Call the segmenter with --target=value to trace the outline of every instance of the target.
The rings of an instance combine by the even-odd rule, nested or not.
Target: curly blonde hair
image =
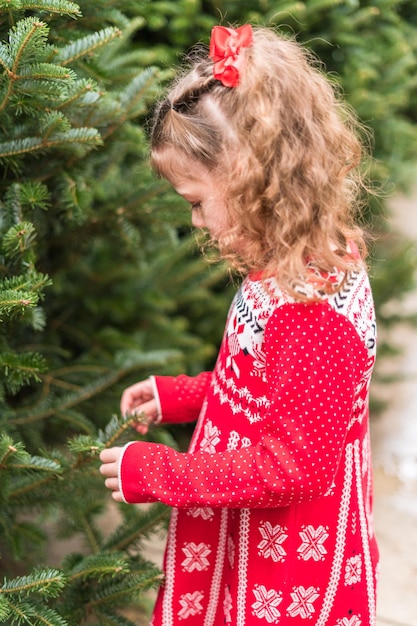
[[[275,276],[282,289],[300,299],[315,299],[302,287],[322,276],[320,288],[326,293],[340,289],[348,274],[363,267],[366,250],[362,229],[355,223],[354,215],[358,208],[363,189],[359,168],[362,160],[363,148],[359,136],[360,127],[354,114],[339,96],[335,87],[319,68],[311,54],[293,39],[285,38],[269,28],[257,27],[253,29],[253,44],[241,51],[244,63],[238,86],[230,89],[213,78],[213,65],[205,50],[197,52],[185,74],[179,76],[155,112],[151,136],[151,163],[157,173],[169,179],[169,150],[181,153],[203,165],[222,182],[230,228],[215,241],[221,256],[240,272],[263,271],[264,276]],[[325,278],[336,271],[343,277],[335,282]]]

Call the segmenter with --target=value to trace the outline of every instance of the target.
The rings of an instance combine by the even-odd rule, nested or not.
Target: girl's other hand
[[[139,433],[143,435],[147,433],[150,423],[156,421],[158,414],[156,401],[154,395],[153,385],[150,378],[132,385],[124,390],[121,399],[120,409],[123,416],[127,418],[134,415],[145,414],[146,417],[139,423],[133,424],[133,428]]]
[[[114,447],[102,450],[99,457],[102,463],[99,470],[102,475],[106,477],[105,486],[112,491],[112,497],[116,502],[124,502],[120,489],[119,491],[118,469],[119,461],[121,455],[122,449],[121,447]]]

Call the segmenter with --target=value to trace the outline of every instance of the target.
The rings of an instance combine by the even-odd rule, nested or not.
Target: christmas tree
[[[97,471],[99,450],[137,435],[117,413],[122,388],[152,373],[195,373],[212,365],[232,287],[225,267],[201,260],[189,230],[188,210],[164,182],[154,178],[148,166],[146,131],[149,109],[171,75],[173,63],[197,40],[207,43],[211,27],[224,14],[226,23],[248,21],[279,26],[316,51],[374,135],[372,177],[379,182],[406,186],[414,169],[417,140],[415,120],[417,47],[416,2],[340,2],[335,0],[231,2],[182,0],[176,2],[124,1],[69,2],[62,0],[0,0],[0,148],[1,342],[0,363],[0,569],[5,581],[0,588],[0,624],[134,624],[129,607],[139,604],[146,590],[161,583],[158,569],[143,557],[143,541],[152,532],[163,532],[169,512],[163,507],[118,507],[115,525],[102,528],[110,498]],[[365,219],[384,236],[374,253],[374,292],[380,301],[399,297],[411,284],[415,251],[386,233],[384,202],[371,200]],[[65,553],[60,563],[53,563],[47,547],[51,538],[76,538],[76,547]],[[148,437],[177,447],[187,433],[180,429],[152,431]],[[389,275],[378,259],[391,259]],[[393,322],[387,314],[381,323]]]
[[[198,338],[200,326],[211,327],[204,317],[208,311],[215,316],[221,305],[211,297],[211,289],[225,276],[222,268],[203,273],[203,265],[190,246],[185,209],[171,193],[165,208],[160,199],[167,186],[153,178],[147,165],[145,115],[165,74],[149,64],[150,51],[134,42],[142,25],[152,20],[102,1],[90,6],[61,1],[0,3],[2,81],[0,95],[2,181],[1,186],[2,283],[1,288],[1,462],[0,567],[6,579],[0,593],[0,623],[33,624],[130,623],[121,610],[137,599],[143,590],[160,582],[160,572],[140,555],[141,543],[148,533],[166,525],[167,510],[159,506],[144,510],[122,507],[120,524],[110,532],[100,531],[100,520],[109,500],[97,470],[99,449],[134,433],[129,424],[115,417],[122,384],[155,370],[178,371],[186,366],[185,354],[192,356],[196,367],[214,355],[214,344]],[[67,555],[59,568],[49,566],[46,547],[51,532],[63,537],[79,536],[79,549]],[[175,446],[169,432],[154,436]],[[185,311],[190,312],[193,322],[187,322]],[[53,522],[45,533],[45,519]]]

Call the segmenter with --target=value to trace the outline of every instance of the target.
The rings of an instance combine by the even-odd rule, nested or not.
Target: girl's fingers
[[[139,416],[141,420],[145,420],[154,421],[157,417],[157,409],[155,399],[150,400],[140,404],[136,404],[132,409],[124,414],[125,417],[128,418],[133,415]]]
[[[104,481],[105,487],[112,491],[112,498],[117,502],[122,502],[124,501],[121,493],[119,489],[118,470],[119,460],[122,449],[121,447],[112,447],[114,448],[104,449],[100,454],[100,459],[102,463],[99,470],[102,475],[106,477],[106,480]]]
[[[122,415],[133,412],[142,404],[152,399],[153,397],[153,387],[149,379],[144,381],[141,381],[125,389],[122,395],[120,408]]]
[[[113,477],[117,478],[118,472],[118,467],[119,459],[121,454],[122,448],[118,447],[111,448],[102,450],[99,457],[102,463],[99,469],[100,473],[105,476],[109,478]]]
[[[100,473],[104,476],[111,478],[112,477],[117,477],[118,469],[118,464],[116,463],[106,463],[102,465],[101,465],[99,469]]]
[[[102,462],[102,463],[106,464],[116,462],[118,461],[122,448],[120,447],[114,447],[110,448],[107,448],[102,450],[100,453],[99,457]]]
[[[118,491],[119,489],[119,483],[117,478],[107,478],[104,483],[107,488],[113,491]]]

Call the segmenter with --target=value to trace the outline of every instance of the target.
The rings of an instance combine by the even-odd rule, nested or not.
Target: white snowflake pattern
[[[247,437],[241,437],[239,433],[235,431],[231,431],[229,437],[227,446],[227,450],[229,451],[238,449],[240,443],[241,448],[245,448],[251,446],[252,444],[251,440]]]
[[[345,577],[345,586],[353,585],[360,582],[362,573],[362,560],[360,555],[356,555],[346,560]]]
[[[258,544],[259,554],[265,558],[270,558],[275,562],[279,562],[285,560],[286,552],[282,545],[283,542],[287,539],[288,535],[286,534],[287,528],[283,527],[279,525],[273,526],[268,521],[262,523],[259,527],[259,531],[262,537],[262,541]]]
[[[268,589],[263,585],[255,585],[253,590],[256,600],[252,605],[253,613],[257,618],[266,620],[269,624],[274,623],[278,623],[281,614],[278,608],[279,605],[282,601],[282,594],[274,589]]]
[[[204,596],[202,592],[198,591],[194,591],[196,592],[183,594],[180,598],[179,601],[181,608],[178,613],[179,619],[186,619],[191,616],[195,616],[203,611],[203,607],[201,603]]]
[[[219,436],[220,432],[218,428],[214,426],[211,420],[208,420],[204,427],[204,436],[201,442],[200,447],[202,451],[212,454],[216,452],[216,445],[221,441]]]
[[[297,550],[300,558],[306,561],[312,559],[315,561],[323,560],[327,552],[323,544],[330,534],[324,526],[320,526],[316,528],[310,525],[303,527],[299,533],[302,543]]]
[[[238,445],[240,440],[240,436],[238,432],[234,431],[231,431],[229,437],[228,443],[227,446],[227,450],[229,451],[238,449]]]
[[[191,572],[195,570],[200,571],[206,570],[209,566],[208,556],[211,552],[209,545],[204,543],[197,544],[193,542],[184,543],[182,550],[186,556],[184,560],[181,564],[184,570],[188,572]]]
[[[229,587],[226,584],[225,591],[223,605],[225,619],[225,623],[231,623],[232,621],[231,612],[233,605],[232,598]]]
[[[202,517],[202,519],[206,520],[210,520],[212,519],[214,515],[214,511],[212,508],[208,507],[195,507],[187,510],[187,514],[190,515],[194,518]]]
[[[299,615],[302,619],[310,618],[315,611],[313,604],[319,597],[319,590],[312,586],[306,589],[302,586],[294,587],[291,596],[293,601],[291,605],[288,607],[287,612],[291,617],[295,617]]]
[[[336,622],[336,626],[361,626],[362,622],[360,616],[354,615],[349,618],[345,618],[347,617],[341,619]]]

